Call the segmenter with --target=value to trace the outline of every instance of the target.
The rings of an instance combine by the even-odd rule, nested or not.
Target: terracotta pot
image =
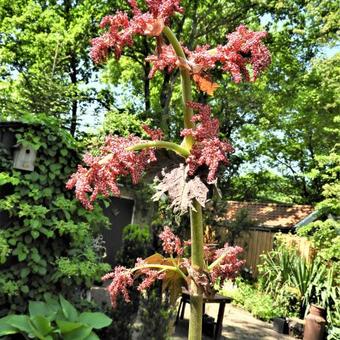
[[[321,307],[315,305],[311,305],[309,312],[309,313],[305,318],[304,335],[303,339],[306,340],[320,340],[324,339],[325,333],[325,327],[326,323],[325,316],[325,309]]]

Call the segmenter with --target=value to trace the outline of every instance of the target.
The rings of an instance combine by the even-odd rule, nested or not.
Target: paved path
[[[285,335],[283,335],[278,333],[272,329],[272,324],[261,321],[255,318],[249,313],[241,309],[228,304],[227,303],[223,321],[222,339],[235,340],[288,340],[295,339]],[[175,340],[182,340],[187,339],[189,313],[189,306],[186,307],[184,320],[180,320],[179,324],[176,327],[175,335],[170,339]],[[213,304],[206,304],[206,313],[216,319],[217,317],[217,305]],[[211,340],[211,338],[203,336],[203,340]]]

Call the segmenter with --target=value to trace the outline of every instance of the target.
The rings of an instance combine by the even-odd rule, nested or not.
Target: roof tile
[[[234,220],[236,216],[237,211],[241,209],[246,209],[251,219],[257,222],[259,226],[271,228],[291,228],[315,210],[312,205],[293,205],[285,204],[267,203],[249,202],[227,201],[227,209],[226,218],[230,220]]]

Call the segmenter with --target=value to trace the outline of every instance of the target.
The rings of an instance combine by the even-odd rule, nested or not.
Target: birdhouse
[[[21,170],[32,171],[34,171],[34,164],[36,157],[36,150],[35,150],[31,147],[21,145],[17,145],[15,152],[14,150],[14,155],[13,168]]]

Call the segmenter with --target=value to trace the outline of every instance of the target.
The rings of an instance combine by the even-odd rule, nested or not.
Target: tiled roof
[[[295,205],[283,204],[269,203],[247,202],[227,201],[227,209],[226,218],[229,220],[234,220],[238,210],[245,209],[248,211],[248,216],[253,220],[257,222],[258,226],[272,228],[282,228],[289,229],[313,212],[314,208],[309,205]]]

